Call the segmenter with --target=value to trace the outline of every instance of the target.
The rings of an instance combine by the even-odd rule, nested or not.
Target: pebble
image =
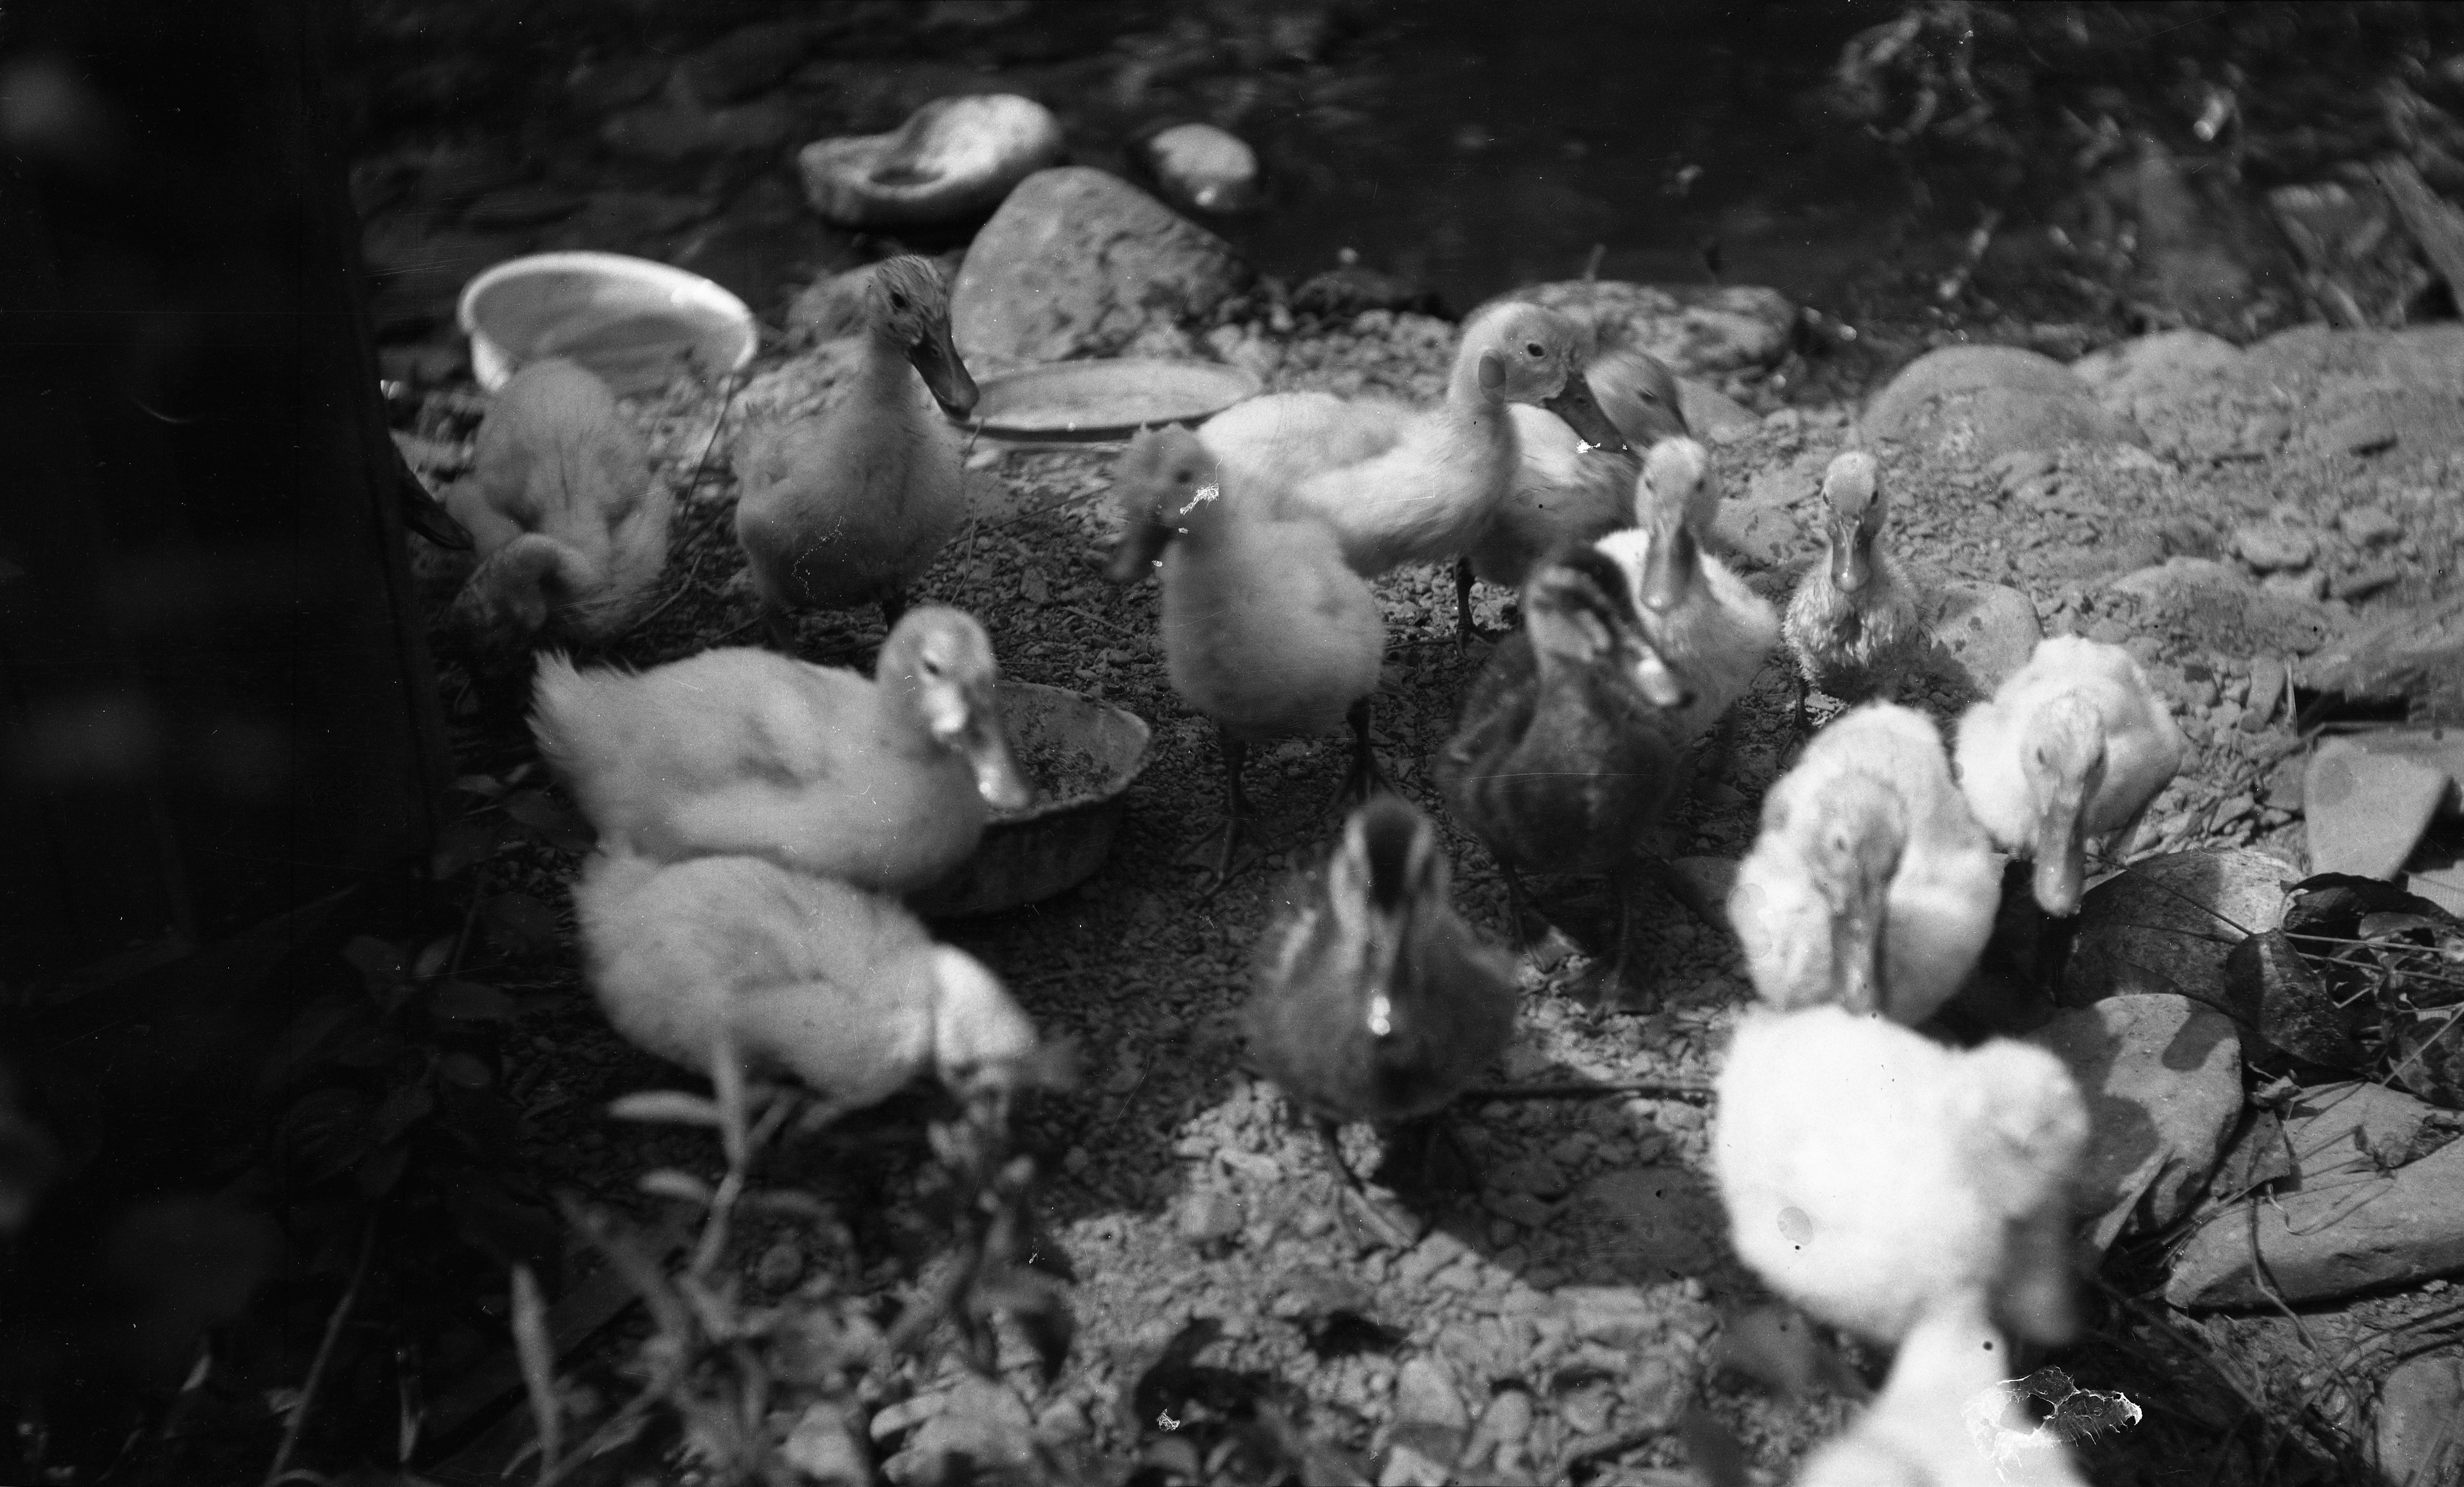
[[[2261,591],[2284,597],[2314,602],[2326,598],[2329,586],[2328,577],[2323,571],[2312,569],[2300,572],[2279,571],[2267,574],[2261,581]]]
[[[1566,1426],[1581,1434],[1592,1435],[1604,1432],[1617,1402],[1613,1390],[1605,1381],[1595,1381],[1575,1387],[1559,1396],[1556,1403],[1557,1414]]]
[[[1194,1244],[1202,1246],[1228,1238],[1241,1231],[1243,1221],[1241,1205],[1224,1193],[1209,1189],[1193,1193],[1183,1200],[1177,1217],[1177,1230],[1183,1238]]]
[[[1448,1368],[1436,1359],[1424,1356],[1405,1361],[1397,1378],[1394,1416],[1397,1423],[1413,1423],[1457,1432],[1469,1431],[1472,1421]]]
[[[2378,546],[2396,542],[2403,536],[2405,523],[2384,508],[2372,506],[2347,507],[2338,514],[2338,527],[2347,539],[2365,546]]]
[[[1645,1354],[1627,1377],[1622,1393],[1628,1407],[1628,1428],[1638,1432],[1661,1432],[1673,1428],[1686,1404],[1687,1392],[1679,1369],[1664,1356],[1657,1352]]]
[[[2249,523],[2233,530],[2230,548],[2255,569],[2264,573],[2306,567],[2316,557],[2317,539],[2309,532],[2280,523]]]
[[[1534,1418],[1530,1394],[1519,1388],[1507,1388],[1494,1395],[1475,1428],[1474,1442],[1494,1447],[1501,1453],[1518,1451],[1530,1434]]]
[[[802,1413],[780,1451],[782,1459],[802,1479],[818,1487],[861,1487],[874,1479],[869,1460],[838,1405],[825,1401],[813,1404]]]
[[[806,1261],[801,1246],[793,1237],[782,1237],[766,1248],[756,1262],[755,1278],[759,1287],[774,1292],[782,1291],[794,1285],[803,1276]]]
[[[2259,732],[2274,716],[2279,704],[2287,678],[2286,668],[2277,660],[2262,658],[2253,664],[2247,683],[2246,714],[2258,720],[2255,723],[2244,722],[2245,731]]]
[[[2400,565],[2390,563],[2367,566],[2338,576],[2331,584],[2331,591],[2336,598],[2348,601],[2356,601],[2373,596],[2401,582],[2405,575],[2405,568]]]
[[[2446,772],[2403,756],[2368,752],[2345,739],[2330,739],[2311,755],[2302,793],[2308,809],[2307,836],[2313,872],[2348,874],[2387,879],[2400,872],[2448,790],[2450,781]]]

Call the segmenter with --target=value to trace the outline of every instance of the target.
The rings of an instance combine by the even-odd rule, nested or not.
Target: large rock
[[[2083,898],[2072,950],[2063,968],[2059,999],[2066,1006],[2084,1007],[2108,997],[2140,993],[2171,993],[2186,996],[2232,1015],[2237,1005],[2228,984],[2224,962],[2242,937],[2280,926],[2284,913],[2284,883],[2299,876],[2272,856],[2247,848],[2172,853],[2136,862],[2129,871],[2102,881]]]
[[[2007,678],[2026,665],[2042,636],[2041,624],[2032,599],[2014,588],[1974,580],[1948,579],[1929,587],[1922,612],[1935,649],[1935,668],[1977,699],[1991,696]]]
[[[2087,1101],[2094,1138],[2072,1189],[2086,1234],[2101,1252],[2128,1226],[2151,1232],[2172,1224],[2195,1205],[2243,1110],[2239,1036],[2231,1018],[2176,995],[2135,994],[2115,997],[2059,1015],[2028,1037],[2063,1060]]]
[[[1775,365],[1787,354],[1797,320],[1797,306],[1775,290],[1749,286],[1652,285],[1614,280],[1577,280],[1544,283],[1519,289],[1500,299],[1539,303],[1570,314],[1592,329],[1598,347],[1630,346],[1655,355],[1681,375],[1705,377]]]
[[[2136,338],[2087,355],[2071,364],[2071,370],[2091,388],[2110,410],[2130,417],[2143,398],[2161,402],[2184,395],[2237,368],[2245,353],[2232,343],[2203,330],[2176,329]]]
[[[2405,1283],[2464,1268],[2464,1143],[2453,1139],[2461,1117],[2365,1081],[2305,1090],[2283,1121],[2283,1141],[2298,1167],[2276,1190],[2222,1206],[2204,1218],[2176,1254],[2165,1295],[2181,1307],[2228,1308],[2268,1304],[2270,1288],[2289,1303],[2322,1300],[2383,1285]],[[2262,1287],[2253,1263],[2263,1266],[2271,1286]]]
[[[2401,871],[2452,786],[2447,772],[2411,758],[2371,751],[2347,739],[2328,739],[2311,755],[2302,788],[2312,870],[2392,880]]]
[[[1061,123],[1051,112],[1031,99],[1010,93],[939,98],[921,106],[896,131],[876,135],[836,137],[812,143],[799,152],[798,166],[808,203],[826,220],[849,227],[954,222],[990,211],[1025,178],[1062,159],[1065,147]]]
[[[2087,384],[2051,357],[2013,346],[1964,345],[1940,347],[1912,362],[1869,402],[1862,419],[1863,433],[1871,437],[1905,440],[1987,460],[2026,450],[2049,450],[2071,444],[2146,444],[2145,436],[2129,421],[2106,410]]]
[[[2376,1464],[2384,1481],[2427,1484],[2464,1481],[2464,1432],[2457,1428],[2464,1416],[2464,1351],[2452,1346],[2409,1359],[2393,1368],[2380,1386],[2373,1426]]]
[[[953,292],[953,334],[964,358],[979,373],[1076,357],[1114,355],[1148,329],[1200,318],[1249,283],[1250,271],[1226,243],[1115,177],[1086,166],[1040,170],[1023,181],[973,240]]]

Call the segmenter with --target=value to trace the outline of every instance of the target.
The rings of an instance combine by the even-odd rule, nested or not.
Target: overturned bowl
[[[1065,688],[1004,679],[997,692],[1011,749],[1033,792],[1026,808],[994,812],[975,854],[941,881],[907,896],[911,908],[930,918],[962,918],[1000,912],[1056,896],[1090,877],[1106,858],[1127,807],[1127,794],[1146,765],[1152,730],[1137,715]]]
[[[458,303],[458,324],[471,339],[473,372],[482,387],[493,393],[525,363],[550,357],[569,358],[602,377],[619,395],[654,390],[689,358],[710,376],[739,370],[752,360],[759,343],[754,315],[740,300],[714,280],[651,260],[604,252],[571,251],[530,255],[496,264],[469,281]]]

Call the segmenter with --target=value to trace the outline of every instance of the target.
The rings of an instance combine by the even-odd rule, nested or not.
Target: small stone
[[[2346,739],[2325,741],[2311,756],[2303,789],[2312,871],[2319,873],[2343,873],[2389,880],[2400,872],[2450,786],[2446,773],[2408,758],[2366,751]]]
[[[1168,198],[1199,211],[1226,215],[1250,211],[1259,203],[1260,167],[1257,156],[1246,143],[1225,130],[1204,123],[1185,123],[1159,131],[1146,141],[1142,148],[1148,166]]]
[[[2318,548],[2315,537],[2307,531],[2277,523],[2253,523],[2236,528],[2231,540],[2232,550],[2254,568],[2263,572],[2304,568],[2312,562]]]
[[[2406,569],[2398,564],[2387,563],[2369,566],[2338,575],[2330,584],[2332,597],[2346,601],[2360,601],[2373,596],[2400,583],[2405,575]]]
[[[1586,1341],[1611,1346],[1626,1346],[1658,1335],[1662,1320],[1645,1297],[1636,1288],[1624,1286],[1584,1286],[1564,1288],[1557,1298],[1573,1308],[1574,1331]]]
[[[1615,1393],[1605,1381],[1596,1381],[1580,1386],[1562,1394],[1556,1400],[1556,1413],[1568,1428],[1582,1435],[1596,1435],[1605,1431],[1617,1403]]]
[[[2300,572],[2272,572],[2263,577],[2260,587],[2262,592],[2292,599],[2315,602],[2326,598],[2328,587],[2328,576],[2322,571],[2312,569]]]
[[[2051,452],[2038,449],[2015,450],[1997,457],[1989,464],[1987,472],[1994,477],[1997,489],[2007,495],[2032,479],[2052,475],[2057,468],[2057,461]]]
[[[1241,1206],[1228,1195],[1212,1189],[1203,1189],[1186,1196],[1179,1207],[1176,1224],[1181,1236],[1192,1244],[1202,1246],[1227,1239],[1241,1231],[1243,1221]]]
[[[2361,408],[2314,430],[2312,437],[2317,447],[2328,452],[2365,455],[2376,454],[2392,447],[2398,442],[2399,431],[2390,413],[2383,408]]]
[[[2145,445],[2145,435],[2128,419],[2101,405],[2092,389],[2061,364],[2034,351],[2000,345],[1953,345],[1931,350],[1903,368],[1867,403],[1861,426],[1869,436],[1917,441],[1947,448],[1967,447],[1989,459],[2022,451],[2051,449],[2073,443]]]
[[[798,153],[797,164],[807,200],[824,219],[846,226],[876,226],[955,221],[992,210],[1027,179],[1061,161],[1065,150],[1059,120],[1040,103],[1019,95],[993,94],[940,98],[921,105],[897,131],[883,135],[838,137],[813,142]]]
[[[840,1407],[827,1401],[812,1404],[804,1409],[780,1450],[782,1460],[814,1487],[864,1487],[873,1479],[869,1458]]]
[[[1424,1355],[1405,1361],[1397,1378],[1394,1418],[1399,1423],[1413,1423],[1456,1432],[1468,1432],[1472,1423],[1451,1373],[1441,1362]]]
[[[800,1244],[793,1237],[782,1237],[766,1248],[756,1262],[755,1278],[759,1287],[773,1292],[783,1291],[792,1286],[801,1278],[805,1267],[805,1257]]]
[[[1991,696],[2004,680],[2026,665],[2043,634],[2034,603],[2023,593],[2007,586],[1966,580],[1947,580],[1929,596],[1925,619],[1927,630],[1948,670],[1978,697]]]
[[[1621,1393],[1627,1406],[1626,1422],[1629,1429],[1638,1432],[1662,1432],[1674,1427],[1687,1404],[1687,1389],[1680,1369],[1663,1354],[1656,1351],[1645,1354],[1627,1376]]]
[[[2404,522],[2380,506],[2345,507],[2338,516],[2338,527],[2347,539],[2362,545],[2373,547],[2397,542],[2405,532]]]
[[[1507,1388],[1495,1394],[1482,1414],[1474,1431],[1472,1450],[1486,1444],[1500,1452],[1518,1451],[1530,1433],[1534,1418],[1531,1396],[1521,1388]]]
[[[2118,995],[2057,1016],[2027,1038],[2063,1060],[2087,1102],[2093,1136],[2072,1188],[2092,1243],[2101,1251],[2130,1225],[2148,1232],[2172,1224],[2197,1201],[2243,1109],[2240,1040],[2232,1018],[2176,994]]]
[[[2282,698],[2288,673],[2282,663],[2272,659],[2262,658],[2254,662],[2249,677],[2243,728],[2250,732],[2260,732],[2274,717]]]

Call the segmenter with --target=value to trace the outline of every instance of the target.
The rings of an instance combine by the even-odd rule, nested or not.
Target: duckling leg
[[[893,629],[909,608],[909,600],[903,588],[894,588],[884,594],[879,602],[886,631]]]
[[[1336,804],[1340,806],[1357,806],[1375,792],[1396,793],[1393,786],[1376,760],[1371,741],[1372,700],[1368,698],[1363,698],[1353,703],[1347,716],[1354,737],[1353,758]]]
[[[1459,654],[1466,650],[1470,640],[1477,633],[1471,607],[1471,596],[1475,579],[1469,557],[1460,557],[1454,566],[1458,603],[1458,630],[1456,643]]]
[[[787,611],[781,606],[763,604],[759,617],[765,633],[773,648],[792,655],[796,654],[798,645],[797,636]]]
[[[1586,1001],[1603,1001],[1615,1006],[1626,1005],[1632,990],[1628,979],[1634,935],[1634,900],[1643,876],[1638,868],[1629,866],[1609,874],[1608,884],[1613,900],[1612,922],[1613,943],[1608,956],[1587,972],[1579,991]]]
[[[1417,1245],[1422,1235],[1374,1200],[1346,1161],[1342,1151],[1338,1125],[1334,1121],[1321,1119],[1311,1122],[1316,1125],[1329,1161],[1336,1174],[1344,1191],[1360,1211],[1367,1227],[1386,1245],[1398,1251],[1407,1251]]]
[[[1218,739],[1225,783],[1225,820],[1215,836],[1221,839],[1214,865],[1215,887],[1220,887],[1228,879],[1232,863],[1241,842],[1248,813],[1242,779],[1246,750],[1246,742],[1219,727]],[[1207,838],[1201,838],[1193,851],[1203,847]]]

